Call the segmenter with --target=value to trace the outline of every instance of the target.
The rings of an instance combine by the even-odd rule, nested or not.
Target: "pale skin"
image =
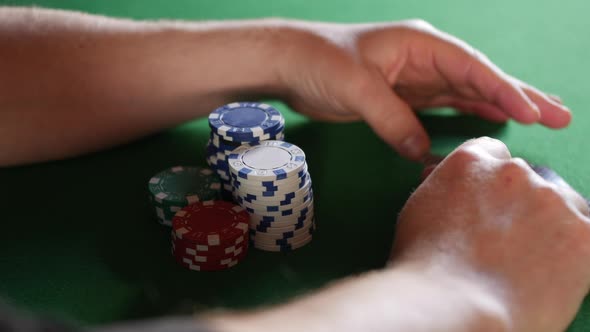
[[[550,96],[506,74],[469,45],[421,21],[348,25],[280,20],[220,22],[140,22],[37,9],[5,8],[0,9],[0,147],[0,165],[6,166],[65,158],[120,144],[207,114],[216,107],[231,101],[273,96],[289,103],[295,110],[314,118],[335,121],[365,120],[391,147],[409,159],[424,160],[429,149],[429,138],[412,110],[446,105],[499,123],[512,119],[526,124],[538,122],[553,129],[567,126],[572,115],[557,97]],[[402,211],[389,267],[344,280],[316,293],[275,308],[246,313],[211,314],[202,318],[216,330],[225,331],[295,330],[304,331],[562,331],[572,319],[590,285],[590,267],[579,263],[590,261],[590,229],[586,204],[572,188],[558,188],[537,176],[499,141],[483,138],[464,143],[439,164],[412,195]]]

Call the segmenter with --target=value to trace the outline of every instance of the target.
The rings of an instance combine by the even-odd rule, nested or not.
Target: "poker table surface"
[[[384,267],[390,250],[397,214],[413,189],[419,185],[420,165],[402,159],[363,123],[339,124],[316,122],[294,112],[279,101],[269,101],[286,116],[286,140],[303,148],[306,153],[315,193],[318,228],[312,243],[294,252],[272,253],[251,249],[247,259],[230,270],[213,273],[191,272],[176,264],[170,254],[169,229],[157,224],[147,198],[147,181],[158,171],[174,165],[205,165],[204,150],[209,131],[206,120],[198,119],[122,146],[66,160],[0,169],[0,202],[3,227],[0,233],[0,296],[18,307],[91,326],[125,320],[160,317],[164,315],[199,312],[212,308],[247,309],[276,304],[313,291],[337,279]],[[502,139],[515,155],[553,168],[581,193],[590,195],[590,180],[587,138],[590,119],[587,79],[590,69],[589,19],[590,1],[489,1],[303,0],[179,0],[166,2],[153,0],[52,1],[0,1],[1,5],[26,5],[77,10],[104,15],[142,19],[182,19],[186,20],[245,19],[273,16],[339,22],[389,21],[421,17],[437,27],[470,42],[506,71],[542,89],[559,95],[573,111],[574,120],[567,129],[556,131],[537,125],[524,126],[513,122],[502,125],[488,123],[474,117],[454,115],[444,109],[420,115],[433,138],[433,152],[445,154],[467,139],[484,135]],[[590,298],[587,298],[569,331],[590,331]]]

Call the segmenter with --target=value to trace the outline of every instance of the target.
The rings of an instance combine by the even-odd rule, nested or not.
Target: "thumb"
[[[382,139],[400,153],[403,157],[417,161],[421,160],[430,149],[430,140],[425,130],[408,104],[395,94],[384,79],[378,74],[372,75],[367,72],[366,77],[361,78],[354,92],[348,94],[351,107],[362,116],[365,120]]]

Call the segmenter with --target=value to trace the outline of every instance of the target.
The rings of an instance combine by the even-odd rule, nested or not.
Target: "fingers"
[[[563,105],[561,99],[556,96],[549,96],[532,86],[510,76],[505,74],[488,60],[483,62],[484,65],[489,67],[494,74],[490,76],[493,79],[504,81],[498,85],[498,90],[495,92],[496,98],[490,99],[508,115],[511,115],[514,119],[523,123],[539,122],[544,125],[551,128],[562,128],[567,126],[571,120],[571,113],[569,109]],[[515,108],[523,101],[534,106],[535,112],[538,111],[536,120],[528,114],[523,113],[521,109]],[[486,83],[483,77],[479,86],[484,88],[492,83],[490,82]]]
[[[572,116],[570,110],[561,103],[561,98],[554,96],[549,96],[535,88],[525,83],[515,79],[515,80],[522,88],[525,93],[538,107],[541,113],[540,123],[551,128],[562,128],[567,126],[570,122]]]
[[[438,38],[439,42],[433,46],[433,58],[435,67],[459,94],[471,99],[476,96],[494,105],[512,118],[523,123],[534,123],[540,119],[540,110],[515,83],[483,54],[465,42],[455,37],[440,31],[433,34]]]
[[[544,125],[551,128],[561,128],[567,126],[571,120],[571,113],[569,109],[562,104],[562,100],[557,96],[545,94],[536,88],[511,76],[505,74],[486,58],[482,63],[498,73],[499,76],[515,89],[518,89],[522,91],[529,101],[533,103],[539,111],[539,122]]]
[[[551,94],[547,94],[548,97],[554,101],[560,104],[564,104],[563,103],[562,98],[556,95]]]
[[[503,122],[508,118],[512,118],[521,123],[530,124],[538,122],[552,128],[558,128],[565,127],[571,119],[571,115],[568,109],[562,105],[559,98],[555,96],[548,96],[533,87],[521,82],[506,74],[483,54],[462,40],[439,30],[429,25],[425,29],[423,24],[412,24],[413,30],[416,34],[409,34],[413,40],[409,44],[414,55],[408,61],[418,68],[423,68],[425,63],[433,65],[431,69],[435,75],[429,77],[427,72],[421,73],[420,79],[430,78],[434,80],[438,79],[445,93],[449,88],[457,98],[467,102],[482,102],[462,107],[488,120],[499,122]],[[409,74],[410,80],[417,78]],[[415,40],[423,40],[423,44]],[[491,106],[481,106],[487,104]]]
[[[510,117],[500,109],[494,105],[490,104],[486,102],[482,102],[462,100],[458,100],[449,105],[465,113],[471,113],[475,114],[484,119],[493,122],[500,123],[504,123],[508,121]]]
[[[434,52],[435,62],[439,70],[453,85],[458,92],[468,99],[473,99],[474,90],[485,101],[494,105],[505,114],[519,122],[528,124],[536,122],[540,122],[548,127],[557,128],[564,127],[569,123],[571,116],[568,109],[562,106],[559,98],[555,96],[550,97],[536,89],[507,75],[484,55],[465,42],[443,32],[438,32],[439,37],[447,46],[447,52],[443,46]],[[488,112],[483,112],[482,116],[486,116]]]
[[[358,83],[354,85],[354,90],[345,97],[352,109],[360,114],[379,136],[392,146],[403,156],[411,160],[419,161],[427,152],[430,146],[430,140],[425,130],[408,104],[392,92],[384,79],[378,75],[363,73],[358,79]]]
[[[465,80],[467,84],[472,86],[483,96],[485,100],[493,104],[499,109],[512,118],[519,122],[527,124],[537,122],[540,118],[541,113],[539,107],[522,91],[518,85],[513,82],[497,67],[487,60],[487,58],[480,56],[478,51],[473,50],[471,56],[471,63],[465,76]]]

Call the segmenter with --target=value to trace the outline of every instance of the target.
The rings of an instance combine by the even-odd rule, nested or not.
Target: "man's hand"
[[[463,144],[438,165],[411,197],[400,215],[392,258],[395,264],[414,263],[463,279],[471,279],[477,284],[486,285],[487,290],[506,306],[513,331],[563,331],[572,320],[590,287],[590,231],[587,205],[583,198],[569,187],[559,187],[542,179],[522,159],[512,158],[506,146],[499,141],[487,138],[480,138]]]
[[[70,12],[32,8],[0,8],[0,48],[6,51],[0,59],[0,70],[7,79],[0,83],[0,166],[62,158],[97,150],[126,142],[207,114],[217,107],[229,102],[266,97],[282,98],[297,110],[313,117],[337,121],[366,120],[381,137],[407,158],[420,160],[429,149],[429,139],[412,110],[442,106],[451,106],[493,121],[505,121],[510,118],[525,123],[539,122],[553,128],[565,127],[571,119],[570,112],[557,101],[502,72],[479,53],[463,42],[439,31],[422,21],[409,21],[396,23],[347,25],[281,20],[206,22],[146,22],[116,19]]]
[[[552,128],[566,127],[571,118],[569,110],[561,104],[558,98],[549,96],[526,84],[504,73],[479,52],[464,42],[440,31],[423,21],[414,20],[389,24],[341,25],[332,24],[292,23],[299,35],[286,34],[285,59],[281,75],[287,90],[286,98],[295,109],[316,118],[344,121],[364,118],[380,136],[403,155],[412,159],[420,159],[429,149],[429,138],[412,110],[446,106],[453,107],[464,113],[473,113],[487,120],[503,122],[511,118],[526,124],[538,122]]]

